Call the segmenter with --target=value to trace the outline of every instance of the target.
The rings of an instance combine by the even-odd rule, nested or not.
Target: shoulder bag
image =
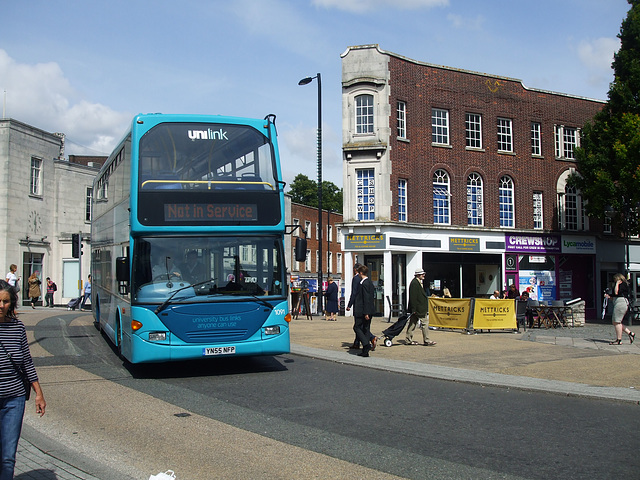
[[[22,381],[25,389],[25,399],[27,402],[30,398],[31,390],[31,383],[28,379],[26,375],[23,371],[13,360],[11,356],[7,351],[1,341],[0,346],[8,358],[14,368],[18,374]]]

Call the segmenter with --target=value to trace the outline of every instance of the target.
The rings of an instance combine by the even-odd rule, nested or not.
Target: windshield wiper
[[[154,313],[157,314],[169,304],[174,296],[179,292],[188,288],[192,288],[209,283],[215,282],[215,278],[211,278],[211,279],[182,287],[176,290],[161,304],[155,309]]]
[[[266,306],[272,310],[274,309],[274,306],[269,303],[265,300],[264,300],[259,297],[255,295],[249,295],[253,298],[260,303]]]

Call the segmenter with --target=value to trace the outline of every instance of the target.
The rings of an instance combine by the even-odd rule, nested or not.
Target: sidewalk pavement
[[[371,332],[379,338],[376,349],[367,359],[357,356],[358,351],[349,349],[354,340],[353,317],[339,317],[336,322],[326,321],[322,317],[314,316],[312,320],[298,318],[291,322],[292,353],[338,362],[447,380],[576,396],[619,401],[640,404],[640,341],[631,344],[626,334],[621,345],[608,345],[614,335],[613,325],[589,324],[583,327],[552,329],[533,329],[520,333],[509,331],[495,331],[470,334],[460,330],[429,330],[429,339],[438,342],[434,347],[423,347],[421,330],[416,329],[413,339],[421,345],[405,345],[404,333],[393,339],[392,347],[385,347],[381,332],[391,325],[386,318],[375,317],[372,322]]]
[[[372,332],[380,338],[374,352],[367,359],[357,356],[358,351],[348,349],[354,340],[353,317],[340,317],[333,323],[315,315],[312,320],[298,318],[290,324],[292,353],[342,363],[438,379],[550,393],[640,404],[640,339],[631,345],[626,335],[621,346],[608,345],[614,333],[612,325],[588,324],[584,327],[566,328],[551,330],[535,329],[520,333],[496,331],[473,334],[455,330],[429,330],[429,339],[438,342],[432,347],[404,345],[404,333],[393,339],[392,347],[385,347],[381,332],[390,325],[385,318],[376,317],[372,322]],[[15,480],[110,480],[111,475],[100,470],[100,466],[50,440],[45,440],[25,425],[18,449],[15,474]],[[58,315],[67,311],[39,309],[35,312],[28,312],[32,324],[54,313]],[[422,341],[420,330],[416,330],[413,340]]]

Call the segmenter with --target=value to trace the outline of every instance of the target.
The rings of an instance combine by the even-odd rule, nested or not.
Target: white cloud
[[[448,14],[447,18],[451,23],[454,28],[462,29],[475,30],[480,30],[485,20],[485,19],[482,15],[478,15],[474,18],[468,18],[458,14]]]
[[[610,69],[614,54],[620,47],[620,40],[617,38],[599,38],[597,39],[588,41],[584,40],[578,45],[578,55],[581,62],[590,69],[595,69],[599,70],[606,69]]]
[[[42,63],[32,65],[19,63],[10,57],[6,51],[0,49],[0,90],[6,93],[6,117],[15,119],[47,131],[66,133],[67,139],[66,154],[87,154],[92,155],[109,154],[124,132],[133,115],[129,113],[115,111],[103,105],[82,99],[66,77],[58,64],[54,62]]]
[[[390,8],[402,10],[410,10],[445,6],[449,6],[449,0],[313,0],[314,5],[324,8],[335,8],[341,10],[357,13],[362,13],[375,11],[384,8]]]
[[[278,127],[279,135],[279,146],[282,168],[283,179],[289,186],[297,174],[302,174],[313,180],[317,180],[317,129],[303,126],[282,125]],[[323,122],[323,149],[322,153],[323,181],[329,181],[342,188],[342,153],[341,136]]]
[[[600,38],[588,41],[584,40],[577,46],[577,52],[579,60],[587,68],[587,81],[589,85],[603,87],[609,84],[613,79],[613,71],[611,67],[614,58],[614,54],[620,47],[620,40],[617,38]]]

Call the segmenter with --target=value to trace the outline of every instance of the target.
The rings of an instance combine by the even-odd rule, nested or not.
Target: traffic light
[[[81,239],[79,234],[72,234],[72,257],[75,258],[80,258],[80,255],[82,255],[82,248]]]

